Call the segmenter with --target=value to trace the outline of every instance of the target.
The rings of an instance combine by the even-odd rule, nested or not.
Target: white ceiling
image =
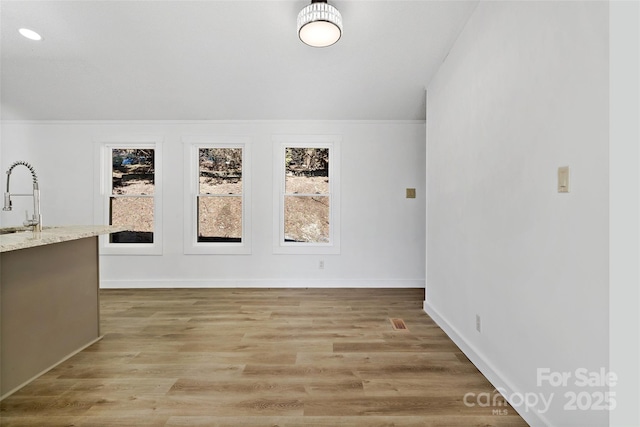
[[[424,89],[445,57],[478,1],[443,0],[386,1],[340,0],[331,1],[342,13],[345,33],[337,44],[328,48],[311,48],[298,41],[295,28],[297,14],[310,0],[216,1],[1,1],[0,5],[1,33],[1,113],[3,119],[80,120],[242,120],[265,119],[362,119],[382,120],[425,119]],[[45,38],[40,43],[28,40],[17,34],[20,27],[35,29]]]

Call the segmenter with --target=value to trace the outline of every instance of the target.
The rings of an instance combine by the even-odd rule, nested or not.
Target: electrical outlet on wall
[[[481,318],[479,314],[476,314],[476,328],[477,332],[481,333]]]
[[[320,260],[319,263],[319,269],[322,269],[320,270],[324,269],[324,260]]]

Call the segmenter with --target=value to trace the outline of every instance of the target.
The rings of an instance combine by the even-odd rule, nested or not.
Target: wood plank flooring
[[[411,289],[159,289],[151,290],[101,290],[101,310],[103,339],[0,402],[0,426],[207,426],[211,427],[304,426],[443,426],[528,426],[511,407],[469,407],[462,400],[466,393],[493,393],[494,389],[435,323],[422,310],[423,290]],[[389,318],[403,318],[409,331],[394,331]],[[506,415],[493,415],[495,409],[508,411]]]

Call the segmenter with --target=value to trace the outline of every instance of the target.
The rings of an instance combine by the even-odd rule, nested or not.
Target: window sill
[[[159,256],[163,254],[162,248],[159,242],[153,244],[137,243],[128,244],[126,243],[109,243],[108,236],[100,236],[100,246],[99,255],[129,255],[152,256]]]
[[[273,253],[276,254],[293,254],[291,255],[299,254],[303,255],[308,254],[315,254],[322,255],[326,254],[331,255],[336,254],[340,254],[340,247],[335,245],[330,245],[308,244],[303,243],[299,244],[286,244],[273,247]]]
[[[246,244],[234,244],[198,243],[193,243],[193,244],[185,246],[184,251],[184,255],[251,255],[251,247]]]

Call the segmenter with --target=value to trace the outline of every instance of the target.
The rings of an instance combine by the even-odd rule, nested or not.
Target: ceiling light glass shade
[[[21,28],[18,30],[21,35],[31,40],[38,41],[42,40],[42,36],[39,35],[39,34],[32,30],[25,28]]]
[[[298,15],[297,22],[298,35],[302,42],[310,46],[317,47],[326,47],[334,44],[340,39],[342,32],[342,18],[340,12],[334,7],[326,3],[326,0],[314,0],[311,4],[302,9]]]

